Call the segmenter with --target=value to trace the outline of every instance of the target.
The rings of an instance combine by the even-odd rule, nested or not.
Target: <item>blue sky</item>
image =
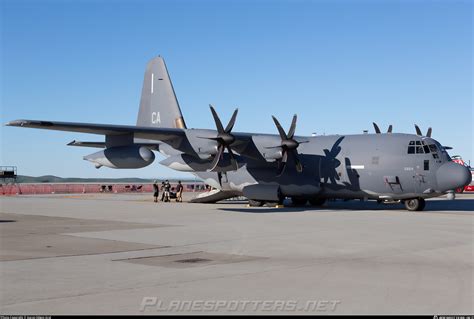
[[[145,65],[149,59],[159,54],[165,58],[188,127],[215,128],[207,105],[212,102],[226,123],[235,107],[239,107],[239,116],[234,131],[277,133],[270,115],[276,115],[287,128],[294,113],[299,115],[297,135],[359,133],[366,129],[372,130],[372,120],[384,129],[393,123],[395,132],[414,132],[413,124],[418,123],[424,132],[432,125],[434,138],[455,148],[450,152],[473,160],[473,103],[472,26],[473,6],[471,1],[271,1],[267,0],[237,1],[144,1],[91,1],[85,0],[41,1],[1,0],[1,123],[20,118],[119,124],[135,124]],[[98,177],[132,177],[191,176],[164,168],[157,163],[140,170],[96,169],[81,157],[96,150],[65,146],[72,140],[101,140],[101,136],[1,127],[1,165],[18,165],[19,174]]]

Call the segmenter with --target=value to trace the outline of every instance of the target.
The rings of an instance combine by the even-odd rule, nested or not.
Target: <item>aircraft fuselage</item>
[[[464,167],[451,161],[449,156],[440,143],[431,138],[408,134],[392,133],[394,134],[373,134],[320,136],[296,139],[308,141],[299,146],[300,159],[304,170],[299,174],[290,164],[281,176],[277,176],[277,161],[271,161],[262,166],[262,161],[243,160],[247,163],[237,170],[218,173],[214,172],[196,172],[197,175],[216,188],[242,192],[244,187],[252,184],[279,185],[284,196],[298,197],[355,198],[362,198],[384,200],[393,200],[413,198],[426,198],[438,196],[465,183],[470,176],[469,171]],[[266,141],[279,137],[262,135]]]

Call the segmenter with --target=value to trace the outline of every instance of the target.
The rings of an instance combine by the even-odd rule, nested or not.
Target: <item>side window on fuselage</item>
[[[424,160],[424,170],[427,171],[429,170],[429,160]]]
[[[408,148],[408,152],[406,153],[411,154],[415,154],[415,141],[410,141],[409,144]]]

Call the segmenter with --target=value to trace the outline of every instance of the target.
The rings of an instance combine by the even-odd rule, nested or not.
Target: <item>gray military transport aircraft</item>
[[[91,142],[72,141],[67,145],[105,149],[84,157],[98,168],[104,166],[112,168],[140,168],[150,165],[155,159],[154,150],[167,157],[159,163],[176,170],[193,173],[218,190],[210,196],[201,198],[201,202],[212,202],[240,195],[247,197],[252,206],[281,203],[285,197],[290,197],[294,205],[303,205],[308,201],[313,205],[321,205],[328,199],[357,199],[393,202],[402,200],[409,211],[424,210],[426,198],[435,197],[470,183],[471,174],[468,168],[453,162],[444,147],[431,136],[431,127],[425,136],[415,124],[417,134],[392,133],[392,126],[384,134],[374,122],[375,134],[341,135],[304,137],[295,135],[297,118],[296,114],[287,133],[277,119],[272,117],[279,135],[232,132],[238,111],[236,109],[225,128],[214,108],[209,106],[216,125],[216,130],[202,129],[187,129],[163,58],[158,56],[149,62],[146,68],[137,122],[135,126],[44,121],[40,120],[14,120],[5,125],[12,126],[105,135],[105,141]]]

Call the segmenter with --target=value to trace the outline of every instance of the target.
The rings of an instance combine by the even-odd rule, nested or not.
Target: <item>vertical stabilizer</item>
[[[143,83],[140,105],[137,122],[137,126],[141,126],[163,128],[186,128],[184,121],[174,90],[164,61],[162,57],[159,56],[152,59],[147,65]]]

